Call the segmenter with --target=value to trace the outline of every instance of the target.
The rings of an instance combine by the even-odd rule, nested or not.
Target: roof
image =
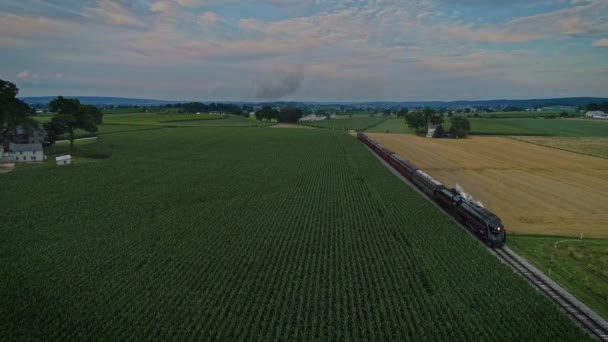
[[[37,151],[41,151],[42,149],[42,145],[41,143],[29,144],[18,144],[10,143],[9,146],[9,150],[15,152]]]
[[[71,155],[62,155],[64,156],[59,156],[55,158],[57,160],[55,161],[60,161],[67,160],[71,159]]]

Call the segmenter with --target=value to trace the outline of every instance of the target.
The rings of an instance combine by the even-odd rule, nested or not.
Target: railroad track
[[[523,262],[513,255],[514,253],[508,249],[505,248],[501,249],[493,249],[497,256],[523,276],[531,283],[535,286],[544,294],[551,299],[574,320],[589,331],[593,335],[603,341],[608,341],[608,327],[600,322],[601,318],[597,318],[593,317],[583,310],[574,301],[557,289],[549,282],[535,272],[537,271],[531,269],[529,265]]]

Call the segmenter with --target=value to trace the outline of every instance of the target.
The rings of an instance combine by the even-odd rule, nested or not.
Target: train
[[[418,168],[411,162],[403,159],[386,147],[375,141],[364,133],[359,132],[356,137],[367,145],[376,154],[400,174],[407,179],[413,184],[423,193],[435,202],[458,221],[468,228],[490,247],[497,248],[503,247],[507,239],[507,235],[503,223],[499,217],[487,209],[474,202],[469,200],[453,189],[450,189],[436,179]]]

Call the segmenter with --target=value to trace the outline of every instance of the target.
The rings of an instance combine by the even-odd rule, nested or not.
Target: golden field
[[[384,134],[368,134],[374,139],[436,178],[449,187],[461,186],[489,209],[501,217],[508,231],[513,233],[575,236],[608,237],[608,160],[499,137],[474,137],[466,139],[431,139],[408,135]]]
[[[520,137],[511,137],[514,139],[545,146],[579,153],[585,154],[608,159],[608,138],[592,137],[549,137],[527,136],[522,136]]]

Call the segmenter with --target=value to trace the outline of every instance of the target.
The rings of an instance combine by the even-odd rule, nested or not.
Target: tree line
[[[248,116],[250,111],[253,111],[253,108],[248,106],[241,107],[241,106],[235,104],[213,103],[207,104],[199,102],[190,102],[192,103],[169,104],[164,107],[169,108],[178,108],[178,113],[206,113],[213,112],[234,114],[235,115]]]
[[[265,106],[255,112],[255,116],[258,121],[269,121],[275,120],[280,123],[291,123],[298,122],[303,116],[303,112],[301,109],[292,107],[285,107],[279,110],[275,110],[269,106]]]
[[[426,132],[429,124],[436,125],[438,126],[435,132],[435,137],[444,137],[446,132],[443,126],[444,120],[443,115],[437,113],[433,108],[426,107],[421,111],[416,111],[405,114],[405,121],[409,128],[413,129],[416,133],[421,134]],[[460,116],[455,116],[450,119],[450,127],[447,132],[450,137],[457,138],[461,138],[466,137],[471,129],[470,121],[466,117]]]
[[[98,131],[96,126],[102,123],[103,114],[96,106],[81,104],[79,100],[75,99],[69,99],[59,96],[52,101],[49,105],[50,110],[55,113],[49,122],[45,123],[43,127],[46,132],[46,144],[51,145],[57,141],[58,137],[64,134],[68,134],[70,142],[72,148],[75,137],[75,129],[81,129],[91,133]],[[16,136],[19,128],[29,133],[39,128],[39,123],[33,118],[35,114],[35,110],[25,103],[17,98],[19,90],[14,83],[0,79],[0,142],[4,143],[15,142]]]
[[[604,102],[600,104],[596,103],[590,103],[586,106],[586,110],[589,111],[602,111],[606,113],[608,113],[608,102]]]

